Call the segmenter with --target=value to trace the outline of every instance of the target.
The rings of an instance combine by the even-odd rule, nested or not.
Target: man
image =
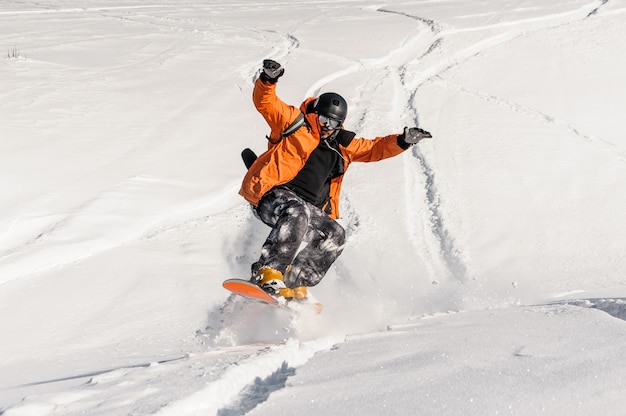
[[[253,99],[255,106],[265,119],[271,129],[267,151],[258,157],[250,166],[239,193],[253,205],[260,219],[272,229],[262,248],[259,260],[252,265],[252,280],[271,295],[288,299],[304,299],[307,295],[307,288],[318,284],[342,251],[345,243],[345,231],[336,220],[339,216],[338,205],[343,176],[351,162],[373,162],[398,155],[423,139],[432,137],[426,130],[404,127],[404,132],[374,139],[355,138],[355,133],[343,129],[342,125],[347,115],[347,102],[337,93],[326,93],[306,99],[298,109],[283,102],[276,94],[276,82],[284,73],[284,69],[278,62],[266,59],[254,86]],[[297,124],[303,114],[303,123]],[[300,250],[302,242],[308,243]]]

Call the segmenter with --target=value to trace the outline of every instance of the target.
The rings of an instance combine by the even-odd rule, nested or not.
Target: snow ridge
[[[605,312],[614,317],[622,320],[626,320],[626,298],[589,298],[587,299],[577,299],[552,302],[553,305],[571,305],[600,310]]]
[[[246,386],[240,393],[235,403],[227,406],[217,411],[217,416],[237,416],[246,414],[261,403],[267,400],[272,392],[284,388],[288,377],[295,375],[295,368],[289,366],[287,362],[283,362],[283,364],[273,373],[264,379],[257,377],[254,382]]]
[[[229,367],[221,377],[188,397],[172,402],[158,412],[157,416],[185,416],[219,414],[224,415],[241,414],[236,412],[242,410],[248,411],[266,399],[272,391],[284,387],[286,378],[294,374],[293,367],[303,366],[316,352],[331,349],[340,340],[331,338],[327,338],[303,343],[290,338],[280,345],[269,346],[257,355]]]
[[[2,388],[4,390],[16,389],[47,384],[57,383],[74,380],[88,378],[93,381],[93,377],[109,374],[120,370],[138,368],[146,368],[155,365],[160,365],[182,360],[189,357],[187,355],[181,355],[168,358],[161,358],[139,363],[98,370],[95,370],[79,374],[77,374],[50,379],[26,383],[19,385]]]

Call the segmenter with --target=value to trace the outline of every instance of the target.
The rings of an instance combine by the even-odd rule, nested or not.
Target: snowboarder
[[[276,61],[266,59],[254,86],[253,102],[271,129],[267,151],[259,156],[251,165],[243,181],[240,193],[254,208],[260,219],[272,229],[262,247],[260,258],[251,267],[252,275],[251,280],[273,296],[291,299],[304,299],[307,295],[307,288],[318,284],[341,253],[345,242],[345,230],[336,220],[339,216],[338,203],[343,176],[351,162],[373,162],[398,155],[423,139],[432,137],[430,133],[417,127],[405,127],[403,132],[373,139],[355,138],[356,134],[343,128],[348,108],[346,100],[337,93],[329,92],[305,99],[299,108],[286,104],[276,95],[276,83],[284,73],[284,68]],[[308,243],[300,250],[302,242]]]

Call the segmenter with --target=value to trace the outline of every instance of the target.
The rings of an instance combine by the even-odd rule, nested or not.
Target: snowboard
[[[268,304],[278,306],[287,306],[292,309],[304,306],[312,309],[317,314],[321,313],[323,308],[322,304],[311,299],[310,298],[303,302],[297,301],[285,302],[285,299],[278,300],[270,295],[255,284],[247,280],[234,278],[225,280],[222,284],[223,287],[230,292],[248,299],[262,302]]]
[[[249,281],[241,279],[228,279],[223,282],[222,286],[231,292],[246,298],[263,302],[268,304],[277,305],[279,304],[278,300],[273,297],[264,291],[257,285]]]

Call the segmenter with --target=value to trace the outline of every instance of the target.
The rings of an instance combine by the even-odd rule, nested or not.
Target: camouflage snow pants
[[[283,273],[286,287],[307,286],[313,286],[319,283],[333,263],[342,252],[345,241],[345,231],[342,226],[317,207],[307,202],[289,189],[279,187],[270,191],[262,198],[257,209],[260,219],[272,228],[270,233],[262,247],[261,255],[258,261],[252,265],[252,272],[254,276],[261,267],[270,267]],[[303,242],[308,243],[299,251]]]

